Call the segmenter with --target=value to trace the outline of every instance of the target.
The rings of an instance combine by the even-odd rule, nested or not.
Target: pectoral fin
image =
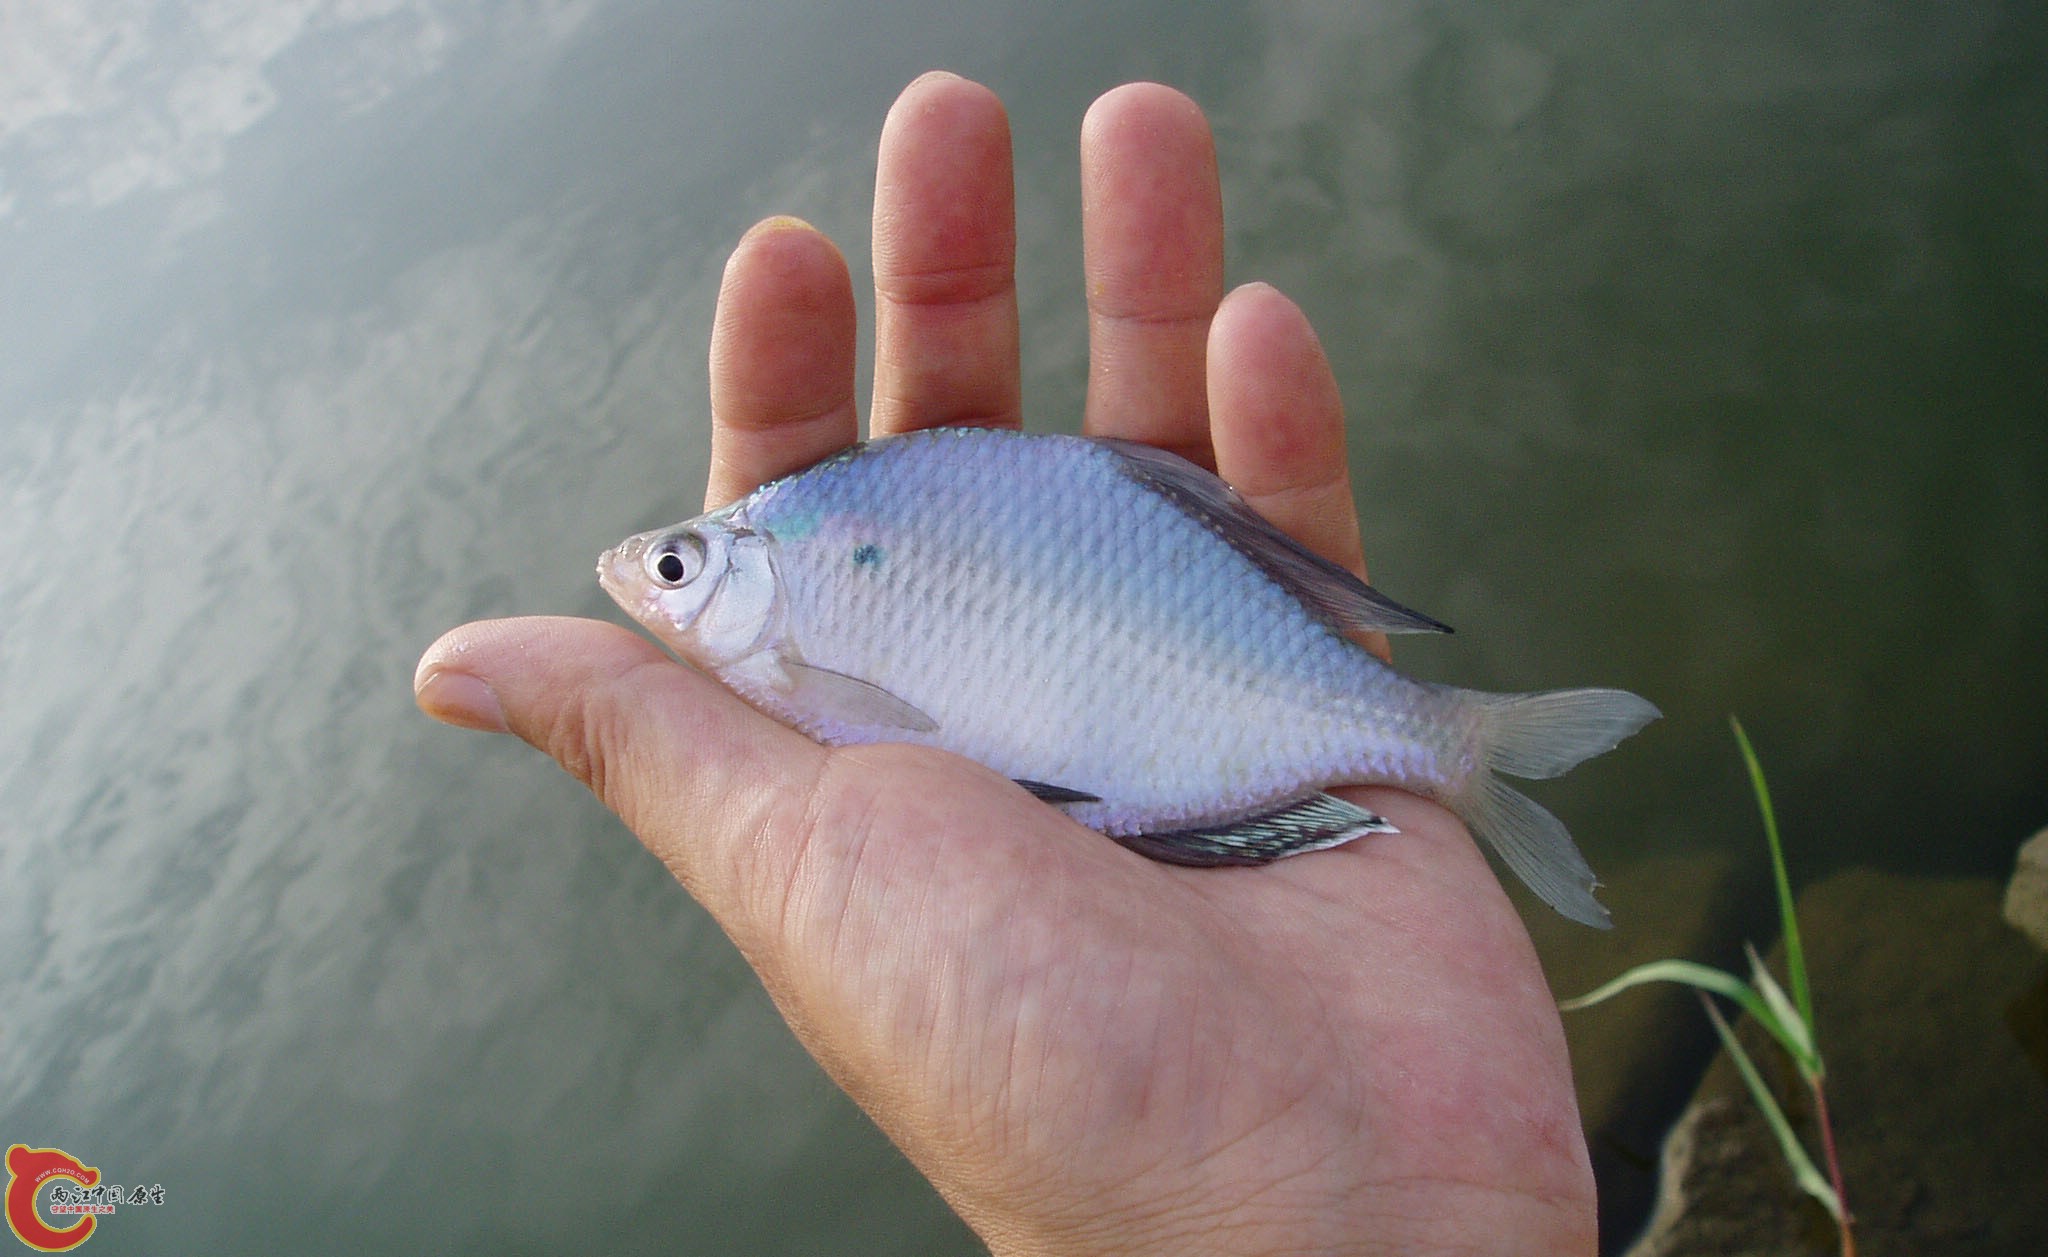
[[[918,708],[877,685],[849,675],[798,661],[783,659],[780,665],[790,679],[790,696],[801,707],[831,721],[847,725],[892,728],[921,733],[937,730],[937,722]]]
[[[1369,833],[1399,832],[1387,819],[1328,794],[1314,794],[1287,803],[1272,810],[1219,825],[1117,837],[1118,842],[1148,857],[1168,863],[1199,866],[1262,864],[1290,855],[1336,846]]]

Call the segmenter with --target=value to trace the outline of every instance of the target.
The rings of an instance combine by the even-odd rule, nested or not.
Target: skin
[[[588,785],[719,921],[757,972],[795,1033],[997,1253],[1593,1253],[1595,1197],[1558,1015],[1521,922],[1461,823],[1437,805],[1389,788],[1348,792],[1404,831],[1254,869],[1192,870],[1151,863],[1071,822],[989,771],[940,751],[897,745],[825,749],[764,717],[626,628],[579,619],[527,618],[465,624],[434,643],[419,664],[418,703],[437,720],[521,737]],[[1221,202],[1212,138],[1198,106],[1164,86],[1132,83],[1098,99],[1082,126],[1085,262],[1092,339],[1086,429],[1162,445],[1214,467],[1275,523],[1331,559],[1364,572],[1336,384],[1311,327],[1291,301],[1260,283],[1224,294]],[[1020,423],[1012,172],[1006,115],[988,89],[935,73],[907,87],[884,125],[873,220],[878,323],[872,426],[876,435],[938,424]],[[855,312],[845,260],[831,242],[799,221],[778,217],[751,229],[728,261],[712,337],[713,454],[706,506],[717,506],[856,440]]]

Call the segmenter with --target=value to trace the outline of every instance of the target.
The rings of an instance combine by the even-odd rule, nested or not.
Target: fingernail
[[[427,715],[448,724],[485,732],[509,733],[502,709],[493,691],[481,680],[470,674],[440,669],[430,669],[416,684],[416,702]]]
[[[790,231],[799,231],[811,234],[820,234],[817,228],[805,220],[796,216],[787,214],[778,214],[765,218],[758,222],[745,233],[744,239],[762,237]]]

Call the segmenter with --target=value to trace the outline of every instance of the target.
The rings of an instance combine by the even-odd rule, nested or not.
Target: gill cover
[[[671,644],[692,659],[708,666],[729,664],[775,644],[780,634],[783,605],[770,536],[719,519],[709,519],[647,535],[638,557],[644,580],[673,635]]]
[[[833,725],[931,732],[937,723],[914,705],[861,678],[806,663],[788,625],[774,537],[725,515],[715,515],[649,535],[634,561],[672,633],[669,644],[681,654],[742,688],[759,687],[774,692],[805,718]]]

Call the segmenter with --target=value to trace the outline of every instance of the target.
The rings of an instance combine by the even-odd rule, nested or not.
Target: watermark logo
[[[123,1187],[101,1183],[100,1169],[86,1165],[62,1150],[14,1144],[6,1152],[5,1216],[12,1233],[28,1247],[43,1252],[63,1252],[77,1247],[93,1234],[100,1217],[114,1214],[118,1206],[163,1204],[163,1190],[160,1185]],[[73,1220],[61,1226],[45,1222],[37,1205],[46,1185],[49,1189],[46,1211],[54,1217],[69,1217]]]

